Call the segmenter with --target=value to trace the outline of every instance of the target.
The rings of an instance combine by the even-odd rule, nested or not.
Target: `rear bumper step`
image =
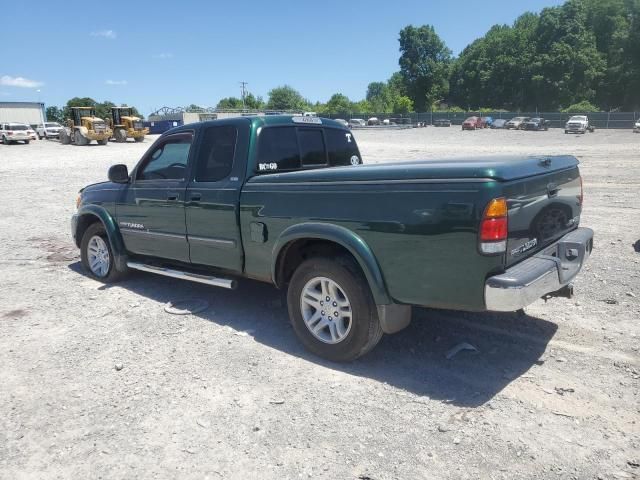
[[[226,279],[209,276],[183,271],[134,262],[127,262],[127,266],[132,269],[153,273],[161,275],[195,282],[218,287],[230,289],[235,289],[237,286],[237,281],[232,279]]]
[[[485,285],[485,304],[488,311],[516,311],[532,303],[539,298],[560,297],[571,298],[573,291],[571,282],[578,273],[590,255],[593,247],[593,230],[586,228],[578,228],[563,237],[558,241],[532,257],[508,269],[505,273],[488,278]]]

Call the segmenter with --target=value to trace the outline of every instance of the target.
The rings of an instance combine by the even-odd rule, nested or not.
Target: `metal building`
[[[42,123],[46,117],[45,114],[45,107],[44,103],[36,102],[0,102],[0,122],[11,122],[29,124],[27,125],[36,126]]]

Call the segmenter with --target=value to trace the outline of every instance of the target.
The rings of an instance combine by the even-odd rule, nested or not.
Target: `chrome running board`
[[[188,272],[171,269],[163,267],[159,267],[135,262],[127,262],[127,266],[132,269],[153,273],[161,275],[195,282],[218,287],[230,289],[235,289],[237,286],[237,280],[219,278]]]

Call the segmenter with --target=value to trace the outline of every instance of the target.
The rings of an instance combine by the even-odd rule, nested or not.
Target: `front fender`
[[[126,270],[127,255],[120,231],[115,220],[106,209],[99,205],[91,204],[80,206],[73,222],[74,226],[74,230],[73,235],[77,245],[80,246],[82,239],[78,232],[83,231],[83,224],[96,217],[103,225],[106,231],[113,255],[115,260],[116,268],[121,271]]]
[[[295,225],[288,228],[283,232],[275,243],[272,256],[272,278],[275,284],[277,280],[277,265],[279,256],[283,248],[292,241],[303,239],[314,239],[330,241],[338,244],[347,249],[354,257],[362,269],[369,285],[376,305],[388,305],[393,303],[389,295],[378,263],[372,251],[363,239],[354,232],[346,228],[337,225],[322,223],[314,223],[308,222]]]

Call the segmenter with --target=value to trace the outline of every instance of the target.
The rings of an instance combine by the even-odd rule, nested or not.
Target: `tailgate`
[[[507,267],[542,249],[578,226],[582,207],[582,188],[579,170],[576,166],[533,176],[510,182],[505,187],[504,192],[508,206],[508,234],[506,258]]]

